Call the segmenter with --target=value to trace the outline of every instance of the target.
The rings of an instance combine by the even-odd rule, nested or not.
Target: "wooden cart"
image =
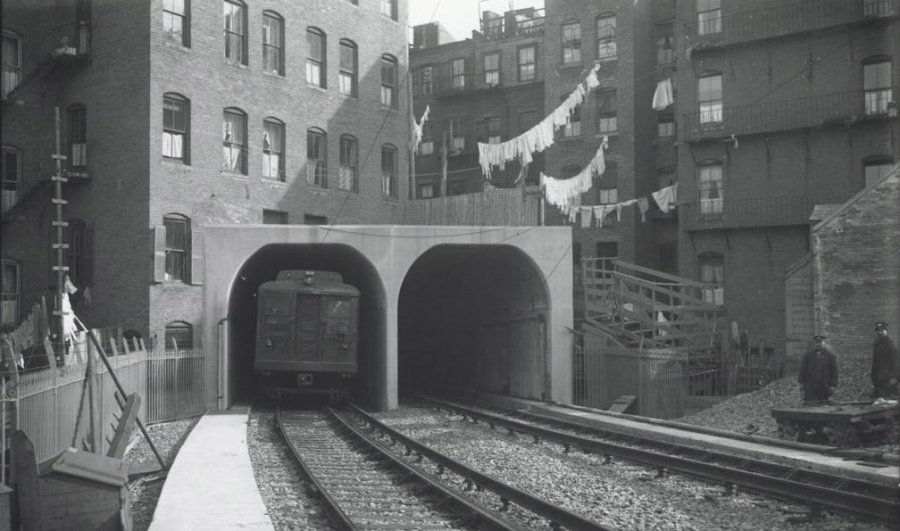
[[[894,443],[900,439],[900,404],[885,404],[875,405],[867,403],[840,403],[791,408],[772,409],[771,414],[777,421],[779,438],[802,441],[810,439],[810,432],[825,435],[829,444],[840,447],[854,447],[866,442]]]

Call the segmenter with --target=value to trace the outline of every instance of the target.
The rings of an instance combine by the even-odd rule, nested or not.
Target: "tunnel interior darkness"
[[[275,279],[279,271],[304,269],[333,271],[341,274],[344,282],[360,289],[358,373],[353,385],[353,399],[363,404],[370,403],[376,386],[370,368],[383,356],[385,321],[385,292],[378,273],[369,261],[353,247],[340,244],[271,244],[260,249],[247,259],[239,271],[232,287],[229,299],[229,319],[230,325],[228,370],[231,396],[238,400],[254,398],[258,390],[253,369],[253,356],[257,323],[257,291],[262,283]]]
[[[527,398],[543,399],[549,389],[546,328],[549,305],[546,284],[541,273],[528,256],[515,247],[500,245],[440,245],[426,251],[411,267],[401,287],[398,312],[398,378],[401,388],[431,388],[442,385],[467,388]]]

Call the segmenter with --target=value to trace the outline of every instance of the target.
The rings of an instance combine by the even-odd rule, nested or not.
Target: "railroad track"
[[[535,442],[546,441],[561,445],[566,453],[573,449],[603,455],[608,460],[614,457],[656,468],[658,475],[674,472],[722,485],[727,493],[733,493],[736,487],[772,497],[804,503],[814,512],[824,509],[894,526],[900,519],[900,488],[882,483],[875,483],[790,467],[762,460],[711,451],[693,446],[661,442],[636,436],[610,432],[554,417],[484,405],[476,407],[420,395],[410,396],[436,408],[450,411],[476,421],[532,437]],[[490,414],[486,409],[499,412]]]
[[[606,530],[614,528],[602,523],[593,522],[482,474],[438,453],[390,428],[357,407],[350,406],[342,410],[329,409],[321,411],[276,411],[276,422],[303,473],[321,499],[336,527],[343,530],[362,529],[489,529],[522,530],[527,528],[502,516],[511,503],[543,518],[553,529]],[[467,487],[494,493],[501,504],[500,512],[494,511],[447,485],[460,483],[460,478]],[[437,468],[437,473],[428,473],[424,462]]]

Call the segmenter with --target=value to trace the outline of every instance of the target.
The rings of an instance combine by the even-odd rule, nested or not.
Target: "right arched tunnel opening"
[[[549,395],[549,368],[547,330],[549,298],[542,274],[527,255],[515,247],[503,245],[448,245],[437,246],[423,253],[410,269],[401,287],[398,312],[398,378],[401,389],[435,390],[443,387],[460,388],[531,399],[546,399]]]

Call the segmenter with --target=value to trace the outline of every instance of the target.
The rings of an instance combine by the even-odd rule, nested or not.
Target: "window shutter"
[[[83,240],[83,260],[84,274],[82,280],[83,286],[93,286],[94,282],[94,223],[84,225]]]
[[[192,231],[191,252],[191,284],[196,285],[202,285],[204,278],[204,247],[203,232],[199,231]]]
[[[162,226],[154,226],[151,230],[151,239],[153,243],[153,248],[152,281],[156,283],[165,281],[165,268],[166,258],[165,254],[166,242],[166,229],[164,225]]]

